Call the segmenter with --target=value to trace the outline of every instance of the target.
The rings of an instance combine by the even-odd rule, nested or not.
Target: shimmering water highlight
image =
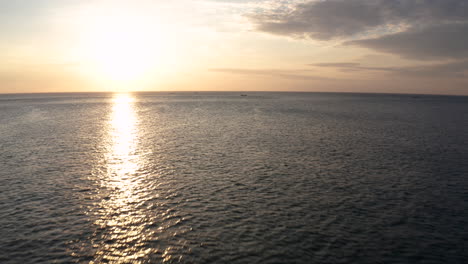
[[[0,263],[463,263],[467,261],[468,177],[468,102],[466,97],[394,95],[298,93],[219,93],[136,93],[132,94],[68,94],[0,95]]]

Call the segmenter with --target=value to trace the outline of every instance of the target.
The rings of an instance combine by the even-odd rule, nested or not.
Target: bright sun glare
[[[160,56],[164,51],[163,42],[161,35],[154,23],[150,23],[143,18],[133,15],[128,12],[118,11],[114,10],[104,16],[97,16],[87,21],[86,31],[84,41],[87,64],[92,68],[90,69],[97,78],[103,81],[121,83],[138,81],[144,79],[155,68]]]

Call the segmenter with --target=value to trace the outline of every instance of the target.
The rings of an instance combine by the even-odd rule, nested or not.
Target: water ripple
[[[45,96],[25,95],[14,100],[0,100],[0,229],[0,263],[376,263],[467,263],[466,243],[468,220],[468,164],[468,120],[466,115],[468,102],[465,97],[422,96],[417,99],[402,95],[350,95],[267,93],[249,93],[247,97],[228,93],[175,94],[148,93],[144,94],[90,94]]]

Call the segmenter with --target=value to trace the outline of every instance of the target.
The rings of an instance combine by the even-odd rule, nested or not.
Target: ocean
[[[468,263],[468,97],[424,95],[305,93],[237,93],[220,92],[147,93],[0,94],[0,263]]]

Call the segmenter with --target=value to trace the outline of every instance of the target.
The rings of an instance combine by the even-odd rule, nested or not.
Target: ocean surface
[[[314,93],[221,93],[81,93],[77,94],[42,94],[0,95],[0,263],[366,263],[468,263],[468,97]]]

